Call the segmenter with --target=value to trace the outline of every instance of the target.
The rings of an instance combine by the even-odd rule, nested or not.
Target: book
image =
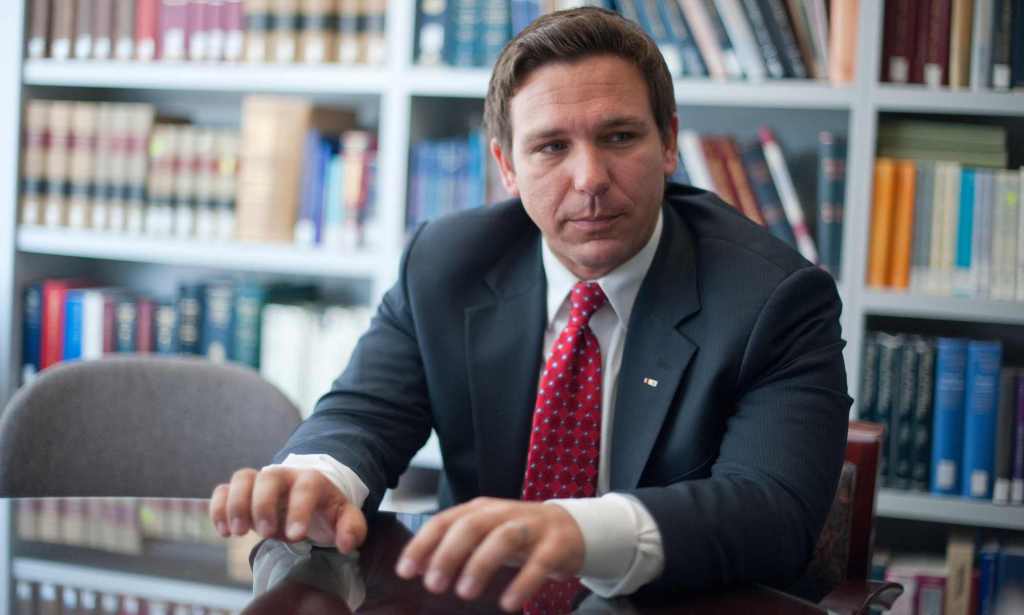
[[[731,38],[720,13],[716,6],[715,0],[704,0],[704,6],[707,13],[714,37],[721,52],[727,77],[731,79],[744,79],[744,70],[735,47],[735,43]]]
[[[967,350],[967,340],[953,338],[938,338],[936,345],[936,362],[932,441],[932,473],[930,483],[930,491],[937,494],[960,495],[964,440],[963,436]]]
[[[659,1],[656,6],[661,13],[662,20],[671,38],[675,41],[681,59],[683,75],[691,77],[706,77],[708,73],[705,64],[689,26],[684,19],[678,2],[665,2]]]
[[[885,22],[883,56],[883,81],[898,83],[907,83],[911,81],[912,66],[915,60],[916,35],[919,29],[918,19],[919,11],[919,3],[914,0],[896,0],[885,4]]]
[[[998,398],[995,435],[993,502],[997,504],[1009,504],[1011,492],[1013,452],[1015,436],[1017,400],[1016,395],[1017,391],[1016,382],[1019,370],[1007,367],[1002,367],[999,374]]]
[[[877,288],[887,287],[891,278],[892,266],[892,235],[894,226],[896,185],[896,162],[888,158],[879,158],[875,160],[874,181],[874,195],[872,207],[867,281],[868,285]]]
[[[1016,298],[1016,282],[1018,266],[1018,254],[1021,186],[1018,171],[996,171],[995,176],[995,196],[993,204],[993,213],[994,217],[992,249],[992,281],[990,294],[992,299],[1012,301]]]
[[[93,15],[93,41],[91,58],[99,60],[108,60],[113,57],[115,41],[114,20],[114,0],[94,0]]]
[[[806,79],[811,75],[803,58],[783,0],[759,0],[766,18],[767,24],[782,55],[787,72],[787,77],[799,79]]]
[[[449,43],[447,39],[452,35],[447,26],[448,22],[449,0],[420,0],[417,5],[416,58],[418,63],[422,65],[433,66],[439,65],[445,62],[445,50]],[[531,19],[514,27],[524,27]],[[515,11],[516,6],[513,4],[513,14],[518,15]]]
[[[953,294],[965,296],[973,296],[975,291],[972,282],[972,251],[975,195],[975,173],[973,169],[962,168],[960,178],[960,189],[958,197],[958,213],[956,233],[956,252],[953,275]]]
[[[862,368],[859,394],[857,398],[857,419],[863,421],[874,421],[878,379],[878,360],[881,347],[877,334],[869,332],[864,339],[861,363]]]
[[[736,51],[736,56],[745,77],[752,81],[763,81],[767,76],[767,71],[759,47],[743,9],[740,0],[715,0],[715,4],[730,39]]]
[[[23,292],[22,317],[22,351],[21,356],[22,364],[20,381],[22,385],[27,384],[32,381],[41,368],[42,331],[44,322],[43,308],[42,285],[37,282],[26,286]]]
[[[781,148],[776,139],[772,130],[766,127],[760,127],[758,133],[771,176],[775,186],[779,193],[784,212],[795,237],[798,251],[804,258],[813,263],[818,263],[817,250],[811,237],[804,220],[804,213]]]
[[[910,481],[909,487],[917,491],[928,492],[931,474],[932,438],[936,356],[935,340],[916,336],[910,340],[910,351],[916,355],[916,364],[917,370],[915,376],[916,393],[913,405]]]
[[[152,61],[158,57],[160,6],[160,0],[137,0],[135,15],[135,39],[134,43],[135,59],[143,62]]]
[[[894,377],[894,387],[890,426],[890,454],[888,486],[905,490],[911,488],[915,459],[915,446],[917,395],[918,389],[917,378],[919,370],[919,355],[916,351],[913,338],[903,338],[894,367],[898,372]]]
[[[97,0],[77,0],[75,9],[74,42],[72,49],[72,58],[83,60],[91,58],[93,46],[94,11]]]
[[[809,77],[818,80],[827,79],[827,65],[822,65],[816,52],[811,27],[811,19],[802,0],[786,0],[792,29],[804,63],[807,67]]]
[[[975,551],[975,540],[972,532],[961,528],[951,531],[946,547],[946,561],[947,571],[944,606],[944,615],[968,615],[972,613],[970,604],[972,576]]]
[[[365,26],[365,62],[371,65],[380,65],[385,62],[387,54],[387,42],[386,21],[388,8],[386,0],[366,0]],[[487,10],[491,11],[489,18],[492,25],[490,42],[491,48],[487,53],[497,55],[500,47],[495,51],[497,29],[497,22],[500,18],[503,22],[501,27],[502,37],[501,48],[510,37],[506,32],[508,25],[508,13],[507,2],[487,3]]]
[[[792,247],[796,249],[796,241],[791,228],[783,210],[780,198],[771,177],[760,143],[755,140],[746,144],[742,150],[742,160],[759,208],[764,219],[764,224],[771,233]],[[830,221],[835,214],[834,210],[828,210]],[[838,214],[841,223],[841,202],[839,203],[840,210]]]
[[[43,370],[61,361],[65,354],[66,308],[66,300],[68,291],[86,286],[82,281],[71,279],[48,279],[43,282],[41,287],[42,307],[42,318],[40,364],[39,369]]]
[[[962,472],[961,477],[962,495],[974,499],[992,499],[994,463],[994,446],[998,407],[999,372],[1002,359],[1002,346],[1000,342],[971,340],[967,346],[965,377],[964,411],[965,419]]]
[[[842,236],[846,183],[846,140],[826,130],[818,133],[818,221],[816,233],[820,265],[835,278],[839,278],[842,247]]]
[[[926,14],[927,18],[925,53],[923,60],[923,81],[925,85],[935,88],[944,86],[949,84],[949,61],[951,18],[951,0],[930,0],[929,10]]]
[[[968,87],[970,79],[971,43],[974,13],[974,0],[952,0],[952,7],[949,55],[949,86],[954,89],[962,89]]]
[[[189,0],[186,12],[186,37],[187,43],[186,56],[189,61],[200,62],[210,60],[209,50],[210,33],[213,26],[211,20],[213,13],[210,9],[210,0]]]
[[[897,437],[893,430],[897,420],[896,411],[900,392],[902,371],[901,367],[903,352],[906,340],[904,336],[878,332],[876,336],[879,348],[877,387],[872,414],[872,419],[885,427],[879,464],[879,475],[883,486],[894,486],[895,467],[893,453],[896,448]]]
[[[993,18],[994,0],[974,0],[974,13],[972,17],[972,27],[970,65],[970,88],[975,91],[988,90],[991,86],[989,69],[991,65],[993,32]]]
[[[717,145],[736,198],[738,207],[747,218],[760,225],[764,225],[764,220],[762,216],[741,159],[739,150],[735,140],[729,136],[717,138]]]
[[[67,60],[73,57],[77,2],[73,0],[53,0],[52,9],[51,41],[50,46],[50,57],[55,60]]]
[[[268,35],[268,46],[271,60],[278,63],[293,63],[297,58],[299,26],[298,22],[299,12],[299,0],[278,0],[272,4],[272,20],[273,26]]]
[[[1005,91],[1009,89],[1012,79],[1011,65],[1012,55],[1012,41],[1013,29],[1012,25],[1013,7],[1013,0],[995,0],[993,10],[993,30],[990,74],[989,81],[993,90]]]
[[[43,213],[43,223],[50,227],[66,225],[66,194],[70,191],[69,176],[71,142],[72,103],[61,101],[53,101],[49,106],[48,131],[49,145],[46,157],[46,179],[47,191]]]
[[[234,346],[233,338],[235,329],[234,315],[235,297],[235,289],[234,284],[228,281],[219,281],[206,284],[203,289],[204,297],[203,302],[204,306],[201,332],[200,353],[213,363],[222,363],[234,358],[230,353]]]
[[[157,56],[164,61],[183,61],[187,59],[189,42],[188,35],[188,0],[161,0],[158,22]]]
[[[855,82],[856,71],[859,0],[834,0],[830,3],[831,11],[829,24],[828,51],[827,55],[828,63],[828,73],[831,83],[835,85],[845,85]]]
[[[1011,485],[1010,494],[1010,502],[1015,505],[1024,505],[1024,370],[1018,370],[1015,386],[1016,398],[1015,421]]]
[[[724,80],[729,76],[726,67],[726,62],[706,6],[701,0],[679,0],[679,3],[707,69],[708,74],[712,79]]]
[[[299,34],[298,56],[301,62],[316,64],[337,61],[337,12],[338,4],[337,0],[300,0],[301,14],[304,24]]]
[[[252,63],[266,62],[270,57],[269,39],[273,15],[271,0],[244,0],[244,54],[245,61]]]
[[[26,59],[39,59],[46,58],[48,54],[48,46],[50,39],[51,15],[51,0],[33,0],[29,5],[29,29],[27,38]]]
[[[22,158],[20,204],[20,223],[25,226],[42,224],[44,203],[47,196],[47,176],[48,130],[50,103],[44,100],[32,99],[27,102],[25,110],[24,144]]]
[[[787,69],[782,55],[772,34],[770,23],[758,0],[742,0],[742,5],[749,23],[750,29],[755,39],[760,56],[763,60],[766,73],[769,78],[776,79],[782,79],[787,77]]]
[[[95,158],[95,146],[98,120],[98,107],[96,103],[75,102],[72,107],[70,133],[68,178],[69,188],[66,204],[66,225],[72,228],[85,228],[90,218],[90,209],[92,198],[91,192],[94,173],[93,165]]]

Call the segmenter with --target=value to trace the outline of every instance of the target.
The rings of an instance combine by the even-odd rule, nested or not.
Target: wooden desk
[[[290,555],[283,559],[292,565],[277,563],[278,571],[287,570],[285,578],[254,599],[241,615],[293,615],[404,614],[502,613],[497,604],[498,596],[512,576],[512,570],[503,571],[478,601],[466,602],[449,593],[438,596],[426,591],[419,580],[407,581],[395,576],[393,569],[401,549],[427,517],[415,515],[397,515],[381,513],[371,527],[368,540],[357,557],[346,558],[331,550],[315,550],[309,555]],[[642,604],[626,599],[606,600],[584,593],[577,599],[577,613],[699,615],[703,614],[822,615],[828,612],[813,604],[765,587],[743,587],[716,594],[682,595],[660,604]],[[267,549],[284,549],[279,545],[267,545]]]

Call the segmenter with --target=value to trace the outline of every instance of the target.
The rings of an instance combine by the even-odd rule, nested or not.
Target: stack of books
[[[387,0],[210,0],[32,0],[30,4],[29,32],[26,55],[30,59],[195,62],[240,62],[380,64],[385,60]]]
[[[1003,127],[917,121],[885,122],[879,128],[879,156],[876,160],[867,281],[869,287],[1010,301],[1024,301],[1024,216],[1020,216],[1020,200],[1024,179],[1024,169],[1007,170],[1006,133]]]
[[[30,581],[15,577],[15,612],[19,615],[49,615],[57,613],[100,613],[107,615],[237,615],[234,611],[185,602],[174,603],[144,598],[136,595],[105,592],[90,588],[68,585],[62,586],[51,583]]]
[[[863,359],[864,366],[858,403],[859,418],[886,425],[886,442],[882,452],[881,478],[883,486],[994,502],[998,504],[1024,505],[1024,369],[1006,364],[1001,343],[997,341],[938,338],[876,332],[866,338]]]
[[[824,0],[548,0],[512,0],[507,3],[482,0],[418,0],[416,53],[419,64],[467,67],[492,65],[506,42],[540,15],[559,9],[588,5],[612,9],[640,25],[658,45],[673,77],[710,78],[717,80],[816,79],[843,85],[854,80],[858,15],[858,0],[828,3]]]
[[[882,80],[886,82],[924,84],[932,88],[945,87],[960,89],[1005,91],[1024,87],[1024,22],[1024,7],[1012,0],[893,0],[885,3]]]

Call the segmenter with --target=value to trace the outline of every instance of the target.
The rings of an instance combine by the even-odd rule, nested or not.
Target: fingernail
[[[259,534],[265,537],[269,537],[273,533],[274,529],[273,525],[267,519],[263,519],[258,521],[257,530]]]
[[[402,578],[409,579],[413,577],[417,571],[416,563],[411,558],[402,558],[398,563],[396,570],[397,574]]]
[[[430,590],[438,593],[443,591],[447,588],[448,581],[444,574],[440,571],[435,569],[428,572],[424,581],[426,587]]]
[[[244,529],[241,518],[235,518],[231,520],[231,532],[236,535],[241,535],[244,533]]]
[[[512,612],[517,610],[519,603],[518,595],[512,593],[504,595],[501,599],[501,607],[508,612]]]
[[[222,521],[218,521],[215,525],[216,529],[221,536],[226,536],[229,534],[228,527],[226,523]]]
[[[293,522],[288,526],[287,533],[287,537],[291,540],[299,540],[302,536],[304,532],[304,525],[300,522]]]
[[[459,579],[456,591],[463,599],[471,599],[476,595],[477,586],[476,580],[472,577],[464,576]]]

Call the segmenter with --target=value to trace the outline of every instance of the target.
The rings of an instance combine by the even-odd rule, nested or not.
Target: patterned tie
[[[554,498],[592,497],[596,494],[601,426],[601,354],[598,341],[589,327],[589,319],[607,300],[599,285],[593,282],[578,282],[570,294],[571,305],[569,322],[554,344],[539,384],[521,499],[528,501],[541,501]],[[566,581],[546,583],[534,598],[523,607],[526,615],[567,613],[580,586],[577,578]]]

